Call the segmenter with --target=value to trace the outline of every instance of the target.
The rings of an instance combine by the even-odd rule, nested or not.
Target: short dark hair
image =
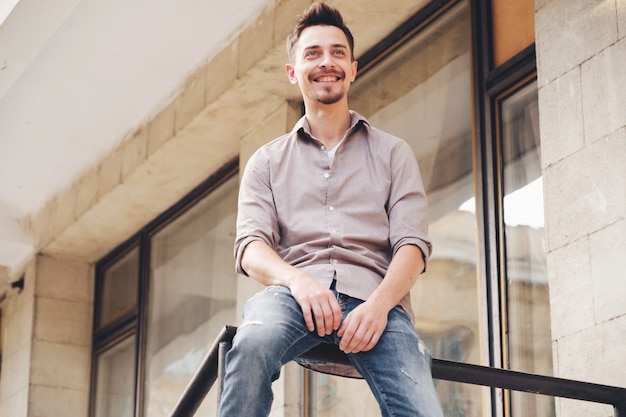
[[[354,39],[352,34],[349,29],[345,24],[342,16],[339,11],[335,8],[326,4],[322,1],[315,1],[302,15],[298,16],[298,22],[287,39],[287,51],[290,61],[293,62],[293,57],[294,49],[300,37],[303,30],[309,27],[318,25],[335,26],[343,31],[349,43],[351,58],[354,62]]]

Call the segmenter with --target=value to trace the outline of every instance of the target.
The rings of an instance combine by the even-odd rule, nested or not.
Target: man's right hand
[[[246,246],[242,258],[242,267],[250,277],[264,285],[281,285],[290,289],[294,298],[301,307],[308,330],[312,332],[317,330],[318,335],[323,336],[331,334],[333,330],[339,329],[342,318],[342,312],[334,293],[320,284],[309,275],[298,269],[286,263],[264,241],[253,241]]]
[[[316,330],[319,336],[329,335],[335,330],[339,329],[342,319],[342,312],[338,302],[334,294],[330,289],[326,288],[309,276],[302,273],[290,280],[289,287],[293,296],[300,306],[302,310],[307,329],[312,332]]]

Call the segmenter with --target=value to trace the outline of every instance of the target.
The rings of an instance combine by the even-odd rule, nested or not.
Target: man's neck
[[[346,103],[338,103],[331,105],[319,105],[307,110],[305,114],[312,134],[315,138],[321,141],[327,149],[331,149],[335,146],[342,140],[350,126],[351,122],[351,118],[349,110]]]

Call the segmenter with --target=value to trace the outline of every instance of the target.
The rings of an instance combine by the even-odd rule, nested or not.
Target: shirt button
[[[328,209],[330,211],[334,211],[335,207],[334,209],[334,206],[329,206]]]
[[[320,149],[323,151],[326,149],[324,145],[322,145]]]
[[[324,173],[324,178],[326,178],[326,179],[330,177],[330,174],[328,173]]]

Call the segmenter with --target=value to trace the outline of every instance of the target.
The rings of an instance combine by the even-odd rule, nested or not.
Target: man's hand
[[[409,291],[425,267],[423,254],[417,246],[411,245],[404,245],[398,249],[392,260],[385,276],[381,283],[368,299],[347,315],[337,333],[342,338],[339,348],[346,353],[354,353],[371,350],[378,342],[387,325],[389,311],[396,306]]]
[[[349,313],[337,332],[338,336],[342,338],[339,347],[344,353],[356,353],[371,350],[377,343],[386,328],[388,319],[388,311],[384,308],[379,307],[372,303],[366,301]]]
[[[307,274],[283,261],[272,248],[262,241],[252,241],[246,247],[242,257],[242,268],[254,279],[264,285],[280,285],[289,288],[294,298],[301,307],[308,330],[312,332],[316,330],[320,336],[328,335],[340,327],[342,316],[341,309],[333,292],[320,284]]]
[[[302,310],[307,328],[311,332],[316,330],[319,336],[329,335],[335,330],[339,329],[342,317],[342,312],[334,293],[320,284],[312,278],[306,275],[301,275],[300,277],[291,281],[289,287],[293,296],[300,306]]]

